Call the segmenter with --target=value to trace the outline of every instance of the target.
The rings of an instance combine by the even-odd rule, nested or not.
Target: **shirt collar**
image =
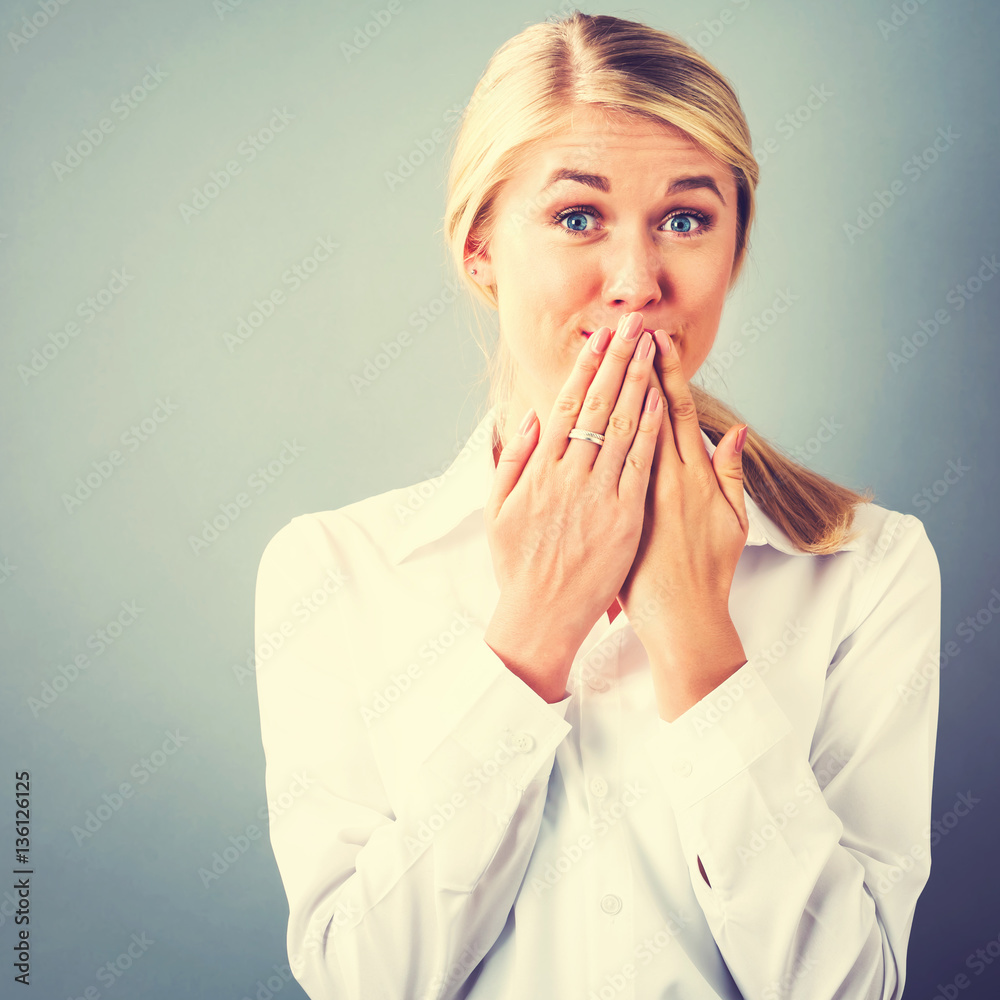
[[[471,515],[481,516],[491,489],[495,469],[492,452],[495,412],[494,406],[487,412],[447,470],[439,476],[415,485],[405,491],[410,497],[410,503],[402,502],[407,512],[399,531],[390,547],[391,558],[396,565],[421,546],[440,539]],[[744,488],[744,495],[749,525],[746,545],[768,545],[789,555],[807,555],[794,546],[785,531],[763,512]],[[703,429],[701,433],[709,458],[713,455],[716,447]],[[860,546],[860,538],[843,545],[840,549],[853,549]]]

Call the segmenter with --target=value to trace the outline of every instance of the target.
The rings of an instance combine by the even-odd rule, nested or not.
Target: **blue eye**
[[[557,215],[557,222],[568,221],[568,229],[579,232],[586,231],[586,222],[584,220],[588,217],[593,217],[593,213],[587,212],[580,209],[572,209]]]
[[[668,231],[682,237],[692,237],[702,235],[712,227],[712,218],[694,210],[678,210],[665,221],[668,226]],[[593,207],[580,205],[565,209],[555,214],[552,218],[555,225],[562,230],[580,234],[587,234],[597,229],[596,225],[588,225],[587,219],[593,219],[596,224],[600,214]]]
[[[671,216],[668,221],[670,231],[683,235],[693,235],[704,231],[710,227],[710,220],[700,213],[688,211]],[[697,223],[697,229],[692,228],[692,220]]]

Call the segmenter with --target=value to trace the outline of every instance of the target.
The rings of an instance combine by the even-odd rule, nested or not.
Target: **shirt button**
[[[601,907],[604,912],[610,915],[618,914],[622,907],[622,901],[617,895],[611,894],[607,894],[601,900]]]
[[[590,788],[593,795],[598,798],[603,798],[608,793],[608,786],[606,781],[600,777],[594,777],[590,783]]]
[[[528,753],[535,747],[535,741],[531,735],[523,731],[515,734],[512,740],[512,746],[515,751],[523,754]]]
[[[692,764],[688,759],[683,758],[676,761],[673,766],[673,769],[676,774],[682,777],[688,777],[692,772]]]

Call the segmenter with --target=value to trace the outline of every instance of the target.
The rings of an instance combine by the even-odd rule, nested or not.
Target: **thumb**
[[[742,461],[742,450],[748,430],[747,424],[737,424],[728,431],[719,442],[712,456],[712,463],[720,488],[736,514],[744,534],[748,535],[749,525],[744,495],[744,485]]]
[[[485,513],[491,521],[496,519],[504,502],[515,486],[538,440],[539,424],[535,411],[532,407],[525,415],[516,434],[506,442],[500,454],[491,489],[485,508]]]

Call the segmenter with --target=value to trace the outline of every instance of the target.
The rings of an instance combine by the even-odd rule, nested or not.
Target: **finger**
[[[541,434],[538,451],[541,458],[555,460],[561,458],[568,442],[568,433],[575,425],[587,391],[603,359],[611,334],[610,327],[603,326],[591,334],[582,345],[573,369],[554,403],[546,425]]]
[[[640,335],[634,352],[627,366],[613,410],[606,421],[605,440],[593,462],[593,470],[603,482],[619,481],[625,460],[637,432],[646,399],[655,348],[652,336],[645,332]],[[595,384],[602,377],[599,371]]]
[[[533,408],[528,411],[517,432],[504,446],[499,456],[498,463],[485,509],[485,516],[491,521],[496,519],[504,502],[518,481],[524,468],[536,445],[539,423]]]
[[[680,463],[670,423],[670,414],[667,407],[666,397],[662,383],[657,371],[656,361],[654,356],[654,364],[650,371],[650,387],[656,389],[660,396],[660,403],[663,413],[655,443],[653,460],[654,466],[654,473],[665,459],[669,463]],[[668,449],[665,457],[664,448]]]
[[[641,334],[642,318],[640,312],[624,316],[607,349],[599,370],[588,389],[576,424],[579,428],[609,434],[618,440],[611,440],[610,456],[617,459],[616,478],[620,474],[622,462],[635,431],[651,364],[653,345],[651,336]],[[612,412],[619,412],[618,404],[625,386],[630,380],[638,383],[638,391],[628,398],[632,409],[628,412],[627,429],[611,427]],[[567,448],[580,463],[592,468],[609,443],[607,438],[602,446]],[[648,350],[645,358],[638,358],[640,348],[645,344]]]
[[[609,342],[605,336],[603,348],[596,358],[596,365],[589,358],[582,366],[583,372],[574,369],[554,405],[548,426],[543,429],[541,442],[543,455],[560,460],[568,450],[591,465],[599,448],[595,443],[568,438],[569,431],[575,427],[603,433],[607,425],[607,420],[619,392],[623,373],[634,350],[637,342],[634,335],[627,339],[624,335],[627,330],[636,330],[641,324],[640,314],[626,314],[620,318],[617,331]],[[610,334],[610,327],[603,327],[589,338],[587,347],[603,330]],[[580,356],[586,356],[588,352],[585,347]]]
[[[618,496],[627,504],[644,504],[650,478],[656,444],[665,414],[662,397],[658,389],[654,386],[647,390],[646,397],[636,433],[626,457],[619,481]]]
[[[659,329],[654,332],[659,350],[654,365],[665,395],[667,415],[672,428],[673,449],[668,449],[668,442],[664,442],[661,457],[668,460],[675,454],[683,463],[699,463],[708,459],[701,434],[697,411],[691,391],[683,372],[678,354],[665,330]]]
[[[738,450],[739,440],[747,428],[746,424],[734,424],[720,440],[711,458],[711,463],[721,490],[736,514],[745,538],[749,528],[745,499],[742,460],[742,447]]]

